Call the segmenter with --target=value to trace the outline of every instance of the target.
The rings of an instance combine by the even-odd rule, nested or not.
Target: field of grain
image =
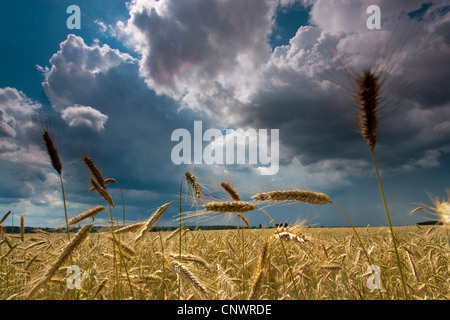
[[[18,235],[4,234],[0,246],[0,299],[124,299],[148,299],[152,300],[171,299],[235,299],[271,300],[286,299],[402,299],[402,285],[388,227],[356,228],[371,260],[370,264],[351,228],[304,228],[298,225],[281,229],[243,229],[212,231],[196,231],[180,230],[172,232],[147,232],[142,240],[136,243],[137,231],[116,235],[117,248],[113,251],[113,240],[109,233],[89,233],[80,241],[71,233],[71,243],[79,241],[69,250],[67,234],[26,234],[22,241]],[[450,299],[450,253],[442,226],[408,226],[395,228],[401,261],[406,279],[409,299]],[[79,270],[79,289],[72,287],[76,282],[74,268],[68,270],[69,266],[77,266]],[[377,275],[368,266],[378,266],[380,279],[378,288],[375,279]],[[79,232],[89,229],[89,224]],[[69,253],[60,261],[64,252]]]

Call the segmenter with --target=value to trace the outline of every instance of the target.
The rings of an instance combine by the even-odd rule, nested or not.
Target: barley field
[[[370,258],[369,262],[351,228],[308,228],[300,225],[283,228],[219,230],[189,230],[184,228],[169,232],[148,232],[136,243],[139,231],[116,233],[116,247],[110,233],[88,233],[91,225],[87,225],[76,234],[72,234],[70,243],[65,233],[53,234],[38,233],[21,235],[4,234],[0,246],[0,299],[44,299],[127,300],[136,299],[159,300],[201,300],[283,300],[287,299],[318,300],[355,300],[402,299],[402,287],[389,228],[385,227],[356,228]],[[450,298],[450,254],[443,226],[406,226],[395,228],[401,262],[405,275],[409,299],[440,299],[445,300]],[[73,265],[78,266],[80,273],[80,289],[69,288],[70,275],[68,268]],[[370,278],[375,276],[369,268],[372,264],[379,267],[379,287],[370,286]]]

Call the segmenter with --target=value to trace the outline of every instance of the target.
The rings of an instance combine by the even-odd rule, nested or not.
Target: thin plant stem
[[[403,289],[404,296],[407,301],[408,297],[405,278],[403,272],[401,264],[400,257],[397,246],[397,241],[394,232],[389,212],[387,205],[385,196],[381,181],[380,175],[375,156],[374,151],[373,149],[369,149],[371,150],[371,154],[375,169],[382,198],[388,222],[392,238],[396,256],[398,266],[401,278]]]
[[[67,209],[66,206],[65,193],[64,189],[63,180],[61,175],[59,175],[60,179],[61,186],[63,199],[64,208],[65,214],[66,226],[68,238],[69,242],[70,240],[70,233],[68,221]]]

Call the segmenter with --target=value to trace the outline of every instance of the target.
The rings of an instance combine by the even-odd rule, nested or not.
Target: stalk
[[[376,172],[379,186],[387,218],[389,225],[390,230],[396,255],[397,263],[401,277],[403,289],[403,293],[406,300],[408,300],[408,296],[407,292],[406,283],[402,268],[399,254],[397,245],[397,241],[394,232],[390,217],[389,211],[387,205],[385,196],[381,181],[381,180],[373,148],[370,148],[372,158]]]
[[[67,210],[66,206],[65,193],[64,189],[63,180],[61,174],[59,175],[60,179],[61,186],[63,199],[65,215],[66,225],[67,232],[69,242],[70,240],[70,234],[68,220]]]

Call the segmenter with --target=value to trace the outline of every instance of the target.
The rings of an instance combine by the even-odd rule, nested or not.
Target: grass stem
[[[373,149],[371,147],[371,154],[375,169],[380,190],[388,222],[395,252],[398,266],[401,278],[403,289],[404,298],[407,300],[408,299],[408,295],[407,291],[406,282],[403,271],[398,250],[397,240],[395,236],[390,216],[386,201],[386,199],[382,184],[378,167]]]

